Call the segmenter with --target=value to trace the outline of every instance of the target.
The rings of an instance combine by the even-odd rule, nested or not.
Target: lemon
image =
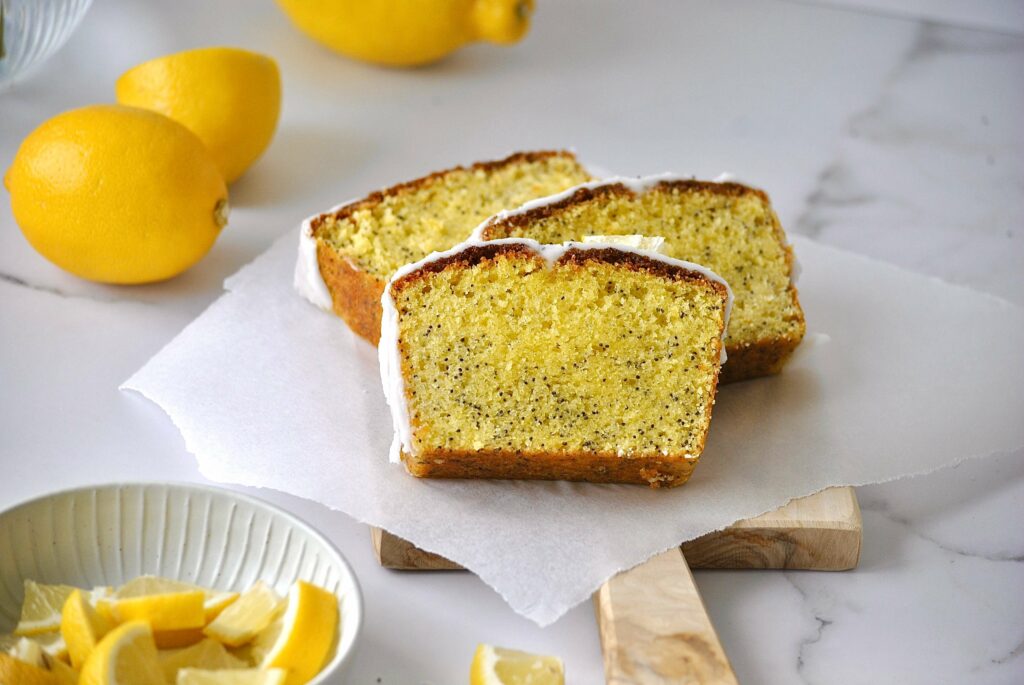
[[[29,636],[50,632],[59,631],[61,624],[61,610],[68,597],[76,588],[65,585],[48,585],[39,583],[26,579],[23,586],[25,598],[22,605],[20,620],[15,629],[13,634]]]
[[[178,672],[176,685],[285,685],[287,676],[286,671],[279,669],[272,669],[216,670],[184,669]]]
[[[58,685],[75,685],[78,680],[78,673],[61,660],[58,655],[62,650],[65,655],[67,650],[59,647],[63,642],[59,633],[44,633],[30,638],[4,635],[0,637],[0,654],[8,655],[23,663],[40,669],[55,677]],[[18,675],[17,671],[4,673],[3,665],[0,665],[0,685],[11,683],[21,683],[13,676]],[[30,671],[22,674],[30,683],[32,677],[38,677],[38,673]],[[5,681],[5,677],[12,679]]]
[[[49,672],[55,676],[61,685],[76,685],[79,681],[79,675],[77,671],[63,661],[54,658],[49,660]]]
[[[173,631],[202,628],[205,623],[204,594],[200,589],[183,592],[174,592],[116,599],[110,606],[111,613],[118,622],[138,620],[145,621],[155,631]]]
[[[533,0],[277,0],[280,6],[300,30],[333,50],[353,58],[388,66],[416,66],[436,61],[467,43],[481,40],[499,44],[511,44],[521,39],[528,30],[534,4]]]
[[[236,600],[240,595],[235,592],[223,592],[202,587],[181,581],[150,575],[145,575],[134,578],[117,589],[113,596],[119,598],[138,597],[148,595],[196,591],[202,591],[204,595],[203,605],[205,617],[205,623],[209,623],[225,608]]]
[[[55,676],[60,685],[75,685],[78,681],[78,672],[48,651],[41,641],[41,637],[53,635],[48,633],[34,638],[21,637],[14,647],[9,651],[10,655],[24,662],[42,669]],[[0,683],[6,684],[1,676]]]
[[[8,654],[26,663],[45,669],[47,668],[47,658],[45,653],[40,644],[32,638],[21,637],[13,647],[8,650]]]
[[[102,638],[112,627],[107,620],[102,617],[85,598],[83,591],[76,589],[70,594],[63,607],[61,626],[61,633],[66,643],[71,663],[74,668],[81,668],[88,656]]]
[[[47,654],[57,659],[68,659],[68,651],[66,642],[60,632],[50,632],[35,635],[32,639],[36,641]]]
[[[80,677],[80,685],[166,685],[149,624],[142,621],[130,621],[114,629],[105,636],[90,654],[82,669]]]
[[[0,653],[0,683],[6,684],[29,685],[63,685],[57,676],[38,666],[27,663],[5,653]]]
[[[180,669],[189,668],[212,670],[235,669],[247,668],[248,664],[228,652],[222,644],[210,639],[204,639],[195,645],[181,649],[161,651],[159,655],[161,666],[168,682],[174,682]]]
[[[31,640],[38,645],[41,650],[56,659],[63,659],[67,657],[68,653],[66,644],[60,632],[47,632],[34,635]],[[12,634],[0,634],[0,652],[5,652],[9,653],[22,641],[28,639]]]
[[[286,610],[282,618],[280,631],[275,637],[260,665],[264,668],[283,668],[288,670],[287,685],[301,685],[312,679],[320,670],[327,660],[334,645],[338,629],[339,615],[338,599],[335,595],[312,584],[299,580],[292,585],[289,592]]]
[[[536,655],[480,643],[477,649],[472,662],[470,673],[470,685],[564,685],[564,669],[561,660],[555,657]]]
[[[258,581],[215,619],[203,630],[207,635],[228,646],[237,647],[250,641],[260,632],[267,627],[278,614],[281,603],[280,597],[262,581]]]
[[[197,135],[209,149],[226,182],[231,183],[243,174],[268,146],[274,134],[280,113],[281,85],[278,67],[271,57],[240,49],[221,46],[184,51],[147,61],[123,73],[116,82],[116,98],[119,103],[149,109],[165,115],[184,125]]]
[[[167,117],[143,109],[113,105],[95,105],[59,114],[41,125],[23,141],[5,178],[16,222],[34,248],[59,267],[89,280],[125,284],[158,281],[180,274],[207,253],[227,219],[227,189],[209,151],[193,133]]]
[[[158,649],[178,649],[194,645],[206,638],[201,627],[176,630],[153,630],[154,641]]]

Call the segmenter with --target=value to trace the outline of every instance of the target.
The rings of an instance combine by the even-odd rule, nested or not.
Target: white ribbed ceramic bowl
[[[45,583],[62,583],[87,588],[103,585],[119,585],[139,575],[153,574],[224,590],[241,591],[261,579],[284,595],[294,580],[303,579],[334,592],[339,598],[341,613],[340,639],[333,657],[311,684],[339,683],[350,662],[362,621],[362,597],[356,577],[340,552],[312,527],[290,514],[261,500],[225,489],[189,484],[115,484],[59,492],[23,503],[0,514],[0,633],[10,632],[18,620],[25,578]]]

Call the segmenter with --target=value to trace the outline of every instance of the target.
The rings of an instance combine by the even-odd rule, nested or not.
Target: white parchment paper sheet
[[[794,246],[803,268],[799,289],[811,333],[782,375],[720,388],[707,447],[690,483],[678,489],[655,491],[641,487],[542,482],[417,480],[387,461],[392,427],[380,387],[376,350],[350,332],[341,320],[314,308],[291,289],[297,235],[289,234],[225,283],[228,292],[123,385],[160,405],[179,429],[205,476],[216,481],[272,488],[317,501],[396,534],[469,568],[501,594],[514,610],[545,626],[585,599],[607,578],[669,547],[831,485],[871,483],[926,472],[968,458],[1019,449],[1024,441],[1024,310],[1007,302],[795,237]]]

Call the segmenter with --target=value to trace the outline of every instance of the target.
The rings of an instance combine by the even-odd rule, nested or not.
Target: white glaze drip
[[[293,281],[293,288],[302,296],[317,307],[326,311],[331,311],[333,304],[331,296],[320,272],[317,256],[317,242],[312,233],[312,221],[319,217],[333,214],[357,200],[351,200],[336,206],[325,212],[308,218],[301,223],[297,259]]]

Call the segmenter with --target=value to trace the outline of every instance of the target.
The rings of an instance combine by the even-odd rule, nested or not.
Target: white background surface
[[[726,169],[769,190],[788,230],[1024,303],[1024,47],[1017,7],[984,2],[974,20],[941,10],[941,3],[908,4],[895,12],[772,1],[703,3],[541,1],[531,36],[516,48],[470,47],[435,67],[410,71],[382,70],[337,58],[295,32],[271,2],[97,2],[70,43],[30,80],[0,95],[0,159],[6,167],[22,138],[45,118],[75,106],[112,100],[116,75],[143,59],[190,47],[229,43],[267,52],[279,60],[285,87],[284,115],[273,146],[233,189],[231,224],[209,256],[193,270],[168,284],[126,290],[85,283],[56,270],[31,250],[12,222],[6,193],[0,206],[0,507],[64,486],[128,479],[200,480],[178,434],[156,408],[115,388],[221,293],[220,283],[306,215],[371,189],[455,163],[498,156],[513,149],[568,146],[625,174],[673,170],[707,177]],[[1024,463],[1019,452],[924,478],[860,489],[866,529],[861,567],[853,573],[697,572],[697,580],[733,664],[744,683],[1014,683],[1024,681],[1024,527]],[[260,493],[322,528],[351,560],[365,588],[368,617],[354,683],[462,683],[477,640],[563,655],[573,684],[601,682],[600,653],[591,610],[586,604],[544,631],[513,615],[497,596],[466,574],[403,575],[376,568],[365,528],[316,505],[273,493]]]

